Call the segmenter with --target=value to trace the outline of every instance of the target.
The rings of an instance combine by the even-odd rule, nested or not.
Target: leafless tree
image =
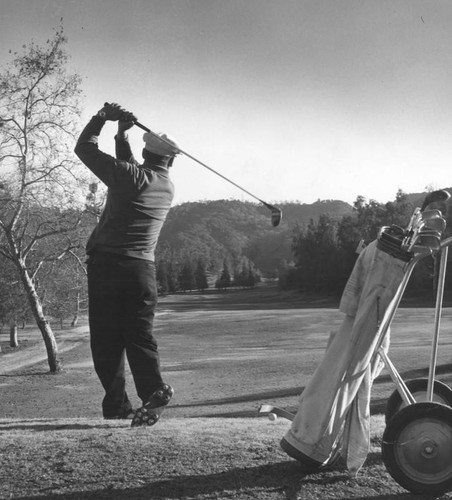
[[[82,186],[83,174],[72,151],[79,128],[81,85],[81,76],[67,70],[68,56],[64,48],[66,40],[61,27],[42,47],[32,42],[22,47],[23,51],[11,53],[12,60],[0,75],[0,253],[14,263],[46,346],[50,371],[57,372],[61,370],[56,341],[50,325],[44,313],[37,280],[39,271],[45,262],[61,258],[77,245],[70,236],[79,223],[82,211],[75,208],[83,205]],[[56,245],[42,244],[46,240],[54,241]]]

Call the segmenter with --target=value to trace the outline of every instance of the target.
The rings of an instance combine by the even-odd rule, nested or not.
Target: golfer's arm
[[[116,159],[108,154],[104,153],[98,149],[98,138],[105,123],[104,119],[98,116],[94,116],[86,126],[82,132],[79,138],[76,146],[74,152],[87,167],[103,182],[108,186],[112,186],[116,179]]]
[[[115,137],[115,144],[116,158],[120,160],[128,162],[128,163],[137,164],[137,163],[134,157],[126,134],[120,134],[118,133]]]

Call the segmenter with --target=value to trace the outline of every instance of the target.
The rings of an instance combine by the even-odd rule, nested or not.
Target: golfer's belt
[[[413,258],[414,254],[403,249],[400,247],[405,236],[401,228],[394,226],[385,226],[381,228],[377,241],[377,248],[397,259],[407,262]]]

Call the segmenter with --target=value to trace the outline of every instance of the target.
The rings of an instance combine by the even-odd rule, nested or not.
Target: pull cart
[[[407,262],[403,278],[386,310],[376,333],[376,351],[383,361],[396,387],[387,402],[385,414],[386,427],[382,439],[382,457],[386,468],[395,481],[407,490],[417,494],[437,496],[452,490],[452,388],[436,379],[436,370],[438,354],[439,335],[449,248],[452,244],[452,236],[442,239],[442,234],[447,224],[439,210],[425,210],[432,201],[444,201],[449,198],[450,194],[442,190],[428,194],[422,207],[415,210],[408,226],[404,229],[394,226],[384,226],[380,231],[377,244],[382,250],[390,254],[404,254]],[[434,320],[434,327],[428,377],[404,381],[400,375],[384,349],[383,344],[414,269],[420,261],[433,255],[439,260]],[[262,405],[259,410],[260,415],[267,415],[273,420],[276,415],[293,420],[294,414],[270,405]]]

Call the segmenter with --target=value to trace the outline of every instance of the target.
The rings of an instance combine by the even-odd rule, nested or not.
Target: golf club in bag
[[[228,182],[255,199],[261,203],[266,207],[271,210],[271,218],[272,226],[276,227],[280,224],[282,216],[282,210],[264,201],[258,197],[212,168],[203,162],[199,160],[182,149],[178,148],[179,152],[202,166]],[[162,142],[170,146],[174,146],[171,143],[136,120],[134,123],[136,126],[149,133]],[[109,105],[106,102],[105,105]]]

